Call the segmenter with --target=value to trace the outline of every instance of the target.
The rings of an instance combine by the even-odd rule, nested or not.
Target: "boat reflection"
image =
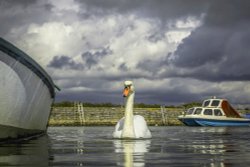
[[[200,155],[200,157],[204,156],[205,157],[210,157],[211,162],[209,166],[213,167],[214,166],[222,167],[229,166],[231,165],[226,163],[225,162],[225,154],[233,150],[232,145],[228,145],[226,141],[225,142],[225,137],[220,137],[223,136],[230,136],[230,132],[228,132],[228,128],[226,127],[204,127],[200,128],[195,128],[190,132],[193,133],[200,133],[199,138],[200,139],[194,139],[190,142],[185,145],[184,147],[186,147],[187,151],[191,151]],[[212,134],[210,136],[209,132],[210,133]]]
[[[16,142],[17,143],[8,143],[0,144],[0,166],[37,166],[38,163],[39,165],[40,166],[49,166],[49,153],[50,149],[48,147],[49,137],[46,135],[43,136],[33,140]]]
[[[150,140],[114,140],[115,152],[118,153],[122,153],[124,156],[124,161],[120,161],[125,163],[121,164],[117,164],[127,167],[141,167],[145,166],[145,157],[144,159],[145,153],[146,153],[150,150],[149,149],[151,142]]]

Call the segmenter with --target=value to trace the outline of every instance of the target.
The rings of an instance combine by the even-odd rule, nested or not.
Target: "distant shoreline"
[[[120,107],[84,107],[80,108],[76,106],[77,107],[53,107],[51,113],[48,125],[51,126],[114,126],[124,115],[124,108]],[[177,126],[184,125],[176,117],[181,114],[185,110],[178,108],[163,108],[165,109],[157,108],[134,108],[134,115],[140,115],[144,117],[146,121],[149,126]]]

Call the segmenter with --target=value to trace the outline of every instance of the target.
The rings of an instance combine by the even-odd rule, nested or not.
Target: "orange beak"
[[[127,97],[130,91],[130,88],[129,87],[125,87],[123,91],[123,97]]]

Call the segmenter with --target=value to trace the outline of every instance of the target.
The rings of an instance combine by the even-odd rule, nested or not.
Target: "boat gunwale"
[[[4,39],[0,37],[0,50],[18,61],[24,65],[36,74],[44,83],[48,88],[52,98],[56,97],[55,96],[55,93],[54,84],[51,78],[45,70],[29,56],[21,50],[9,42]]]
[[[206,119],[218,121],[250,121],[250,119],[246,118],[241,118],[221,116],[209,116],[205,115],[207,116],[203,115],[184,115],[186,116],[181,115],[177,117],[179,118],[177,119]]]

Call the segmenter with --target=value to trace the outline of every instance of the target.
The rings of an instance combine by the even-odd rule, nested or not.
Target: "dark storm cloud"
[[[17,5],[24,7],[24,8],[34,3],[36,3],[37,0],[6,0],[8,1],[4,0],[1,0],[0,2],[0,6],[3,7],[11,7]]]
[[[36,0],[0,0],[0,9],[1,13],[0,17],[1,25],[0,32],[0,36],[4,36],[7,33],[13,28],[19,28],[23,26],[29,26],[31,22],[32,23],[40,24],[44,22],[50,18],[49,15],[53,7],[52,5],[48,3],[38,4],[38,1]]]
[[[247,0],[240,0],[236,1],[232,0],[219,0],[221,1],[213,0],[215,1],[211,1],[211,4],[207,14],[206,21],[204,25],[205,26],[213,26],[218,25],[226,29],[229,27],[231,27],[235,26],[235,23],[239,24],[240,23],[244,23],[245,21],[249,21],[249,13],[250,2]]]
[[[197,67],[202,66],[208,63],[213,63],[217,64],[224,58],[220,55],[224,54],[222,49],[224,48],[225,42],[227,40],[228,32],[225,32],[222,28],[220,32],[215,33],[215,30],[207,28],[198,28],[198,30],[194,31],[188,38],[184,39],[182,44],[178,47],[176,53],[175,51],[175,56],[179,56],[175,60],[174,62],[176,66],[180,67],[193,68]],[[200,42],[197,41],[197,37],[199,38]],[[189,48],[192,47],[192,50]]]
[[[153,34],[151,34],[147,37],[148,41],[153,42],[151,43],[155,43],[161,40],[165,37],[165,34],[162,32],[158,31],[158,33],[153,32],[155,33]]]
[[[159,61],[161,60],[154,60],[156,61],[150,60],[144,60],[142,61],[137,64],[137,68],[143,70],[143,71],[147,71],[152,73],[156,73],[159,69],[159,67],[163,64]]]
[[[175,104],[176,102],[181,103],[187,103],[196,101],[200,101],[201,98],[202,100],[202,95],[200,94],[196,94],[191,92],[187,92],[173,89],[173,90],[166,91],[142,92],[136,92],[136,98],[139,99],[135,102],[138,103],[155,104],[155,103],[164,105]],[[155,100],[156,98],[157,100],[157,101]],[[190,98],[191,97],[193,98]]]
[[[92,66],[93,66],[97,64],[99,60],[105,56],[106,56],[112,53],[112,51],[108,48],[103,48],[99,50],[98,50],[93,53],[88,51],[82,54],[82,58],[89,70]]]
[[[82,54],[82,59],[85,60],[86,64],[89,69],[94,65],[96,65],[98,63],[96,59],[95,58],[92,53],[88,52],[86,52]]]
[[[49,0],[0,0],[0,9],[1,13],[0,18],[1,25],[0,30],[0,36],[5,36],[12,37],[20,43],[24,40],[19,38],[29,37],[28,31],[32,24],[39,25],[54,23],[62,23],[80,35],[84,36],[79,30],[83,26],[83,32],[86,23],[96,33],[96,25],[101,30],[105,38],[106,32],[101,24],[97,25],[92,20],[97,21],[102,20],[103,17],[118,16],[117,26],[120,30],[115,30],[111,36],[112,40],[106,44],[112,46],[112,42],[117,40],[118,44],[124,40],[126,42],[126,35],[122,40],[115,37],[122,37],[128,30],[130,25],[130,32],[134,32],[137,28],[132,19],[127,21],[124,17],[133,16],[138,20],[142,20],[151,23],[157,24],[152,32],[144,35],[145,39],[149,41],[153,44],[167,39],[166,32],[177,29],[176,21],[182,20],[184,23],[191,17],[198,20],[202,23],[200,27],[194,29],[190,36],[183,40],[174,53],[169,55],[166,48],[166,57],[162,59],[154,59],[140,58],[135,69],[128,64],[115,64],[111,61],[103,67],[109,67],[106,72],[99,74],[98,65],[105,57],[105,64],[109,60],[107,56],[114,54],[108,47],[99,49],[91,48],[92,39],[86,37],[84,45],[85,51],[79,50],[73,53],[82,53],[79,63],[73,59],[69,53],[65,55],[55,54],[48,66],[49,70],[60,69],[60,72],[68,72],[67,69],[80,70],[88,70],[90,76],[80,73],[79,77],[74,74],[62,77],[59,75],[58,83],[62,83],[67,91],[63,91],[58,94],[57,98],[67,100],[78,100],[94,102],[112,102],[116,103],[123,102],[120,91],[114,90],[112,83],[122,82],[128,79],[140,82],[149,81],[156,85],[160,82],[166,82],[163,80],[180,80],[181,84],[172,86],[171,89],[164,90],[159,86],[152,90],[142,90],[138,89],[135,102],[154,103],[159,103],[163,104],[167,103],[199,101],[206,96],[221,95],[221,97],[227,97],[221,86],[217,89],[213,88],[203,91],[197,90],[202,88],[202,82],[195,91],[186,86],[188,84],[196,84],[196,79],[200,80],[213,81],[211,82],[203,82],[208,85],[213,82],[222,81],[250,81],[250,75],[249,67],[250,57],[250,21],[250,1],[244,0],[160,0],[74,0],[81,5],[78,11],[78,4],[73,4],[75,8],[69,11],[62,5],[66,5],[61,1],[61,6],[53,6]],[[50,36],[50,34],[40,34],[57,39],[57,31]],[[37,41],[28,44],[35,50]],[[162,69],[166,69],[166,74],[159,76],[159,73],[164,70]],[[119,21],[124,21],[124,25],[119,25]],[[44,39],[40,38],[36,40],[43,42]],[[79,26],[75,30],[76,22]],[[120,50],[114,50],[115,54]],[[47,44],[53,46],[49,41]],[[236,93],[232,91],[231,94]],[[46,55],[46,49],[44,51]]]
[[[70,99],[72,101],[79,101],[95,103],[108,103],[112,102],[114,104],[123,104],[124,100],[122,96],[122,91],[110,92],[100,91],[96,91],[84,92],[78,91],[76,92],[69,92],[65,93],[63,92],[59,92],[57,96],[57,101],[66,101]]]
[[[90,69],[90,68],[98,63],[99,60],[100,62],[100,59],[110,54],[112,54],[112,51],[107,47],[108,48],[103,48],[92,53],[93,52],[88,51],[82,54],[82,58],[84,62],[85,61],[86,66]]]
[[[129,69],[126,64],[127,63],[122,63],[118,68],[120,69],[118,70],[124,71],[128,71]]]
[[[204,24],[193,32],[190,36],[183,40],[181,45],[179,45],[175,53],[176,58],[171,62],[176,66],[180,68],[192,69],[194,71],[185,77],[190,77],[212,81],[221,81],[250,80],[249,61],[250,63],[250,9],[250,1],[230,1],[212,1],[211,5],[204,19]]]
[[[80,63],[76,63],[71,57],[65,56],[57,56],[53,57],[53,60],[49,63],[48,67],[50,67],[58,69],[67,69],[82,70],[84,68],[82,64]]]
[[[99,63],[98,62],[98,61],[105,56],[112,53],[112,51],[108,48],[104,48],[93,52],[93,53],[88,51],[82,54],[82,58],[85,63],[84,64],[75,62],[71,57],[63,55],[61,56],[57,56],[53,57],[53,60],[48,64],[48,68],[49,67],[60,69],[67,69],[82,70],[86,68],[86,67],[89,69],[93,66]]]
[[[202,13],[207,9],[209,1],[205,0],[194,0],[190,1],[182,0],[117,0],[107,0],[103,1],[97,0],[86,0],[84,1],[78,0],[78,2],[88,6],[89,8],[94,10],[92,12],[97,14],[104,13],[118,12],[121,13],[135,12],[143,17],[154,17],[158,19],[164,20],[180,18],[189,15],[199,16]],[[98,9],[100,10],[96,10],[96,8]]]

